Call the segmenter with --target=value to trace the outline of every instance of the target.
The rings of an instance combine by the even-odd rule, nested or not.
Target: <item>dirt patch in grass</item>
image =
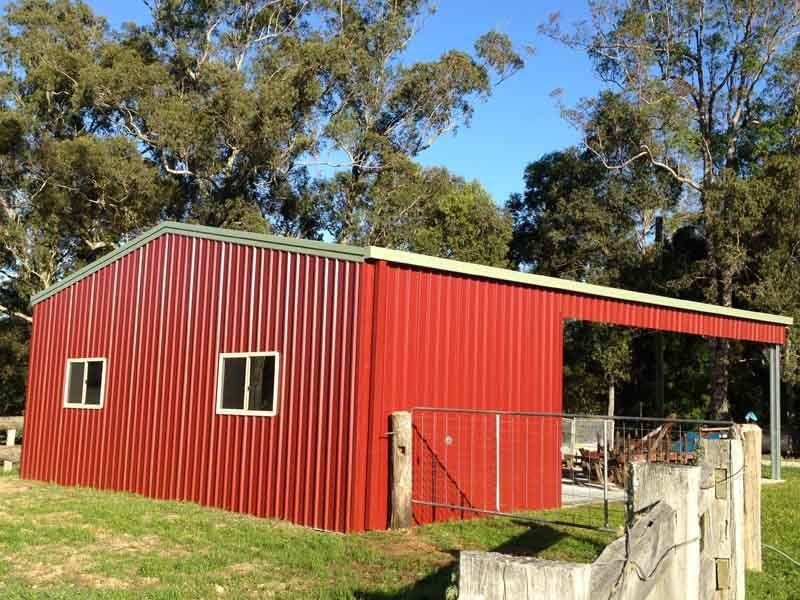
[[[29,484],[23,483],[15,476],[2,476],[0,479],[0,495],[9,494],[17,494],[28,491],[32,488]]]
[[[393,558],[401,558],[414,555],[422,555],[440,558],[445,562],[453,557],[447,553],[442,551],[423,537],[417,531],[412,529],[385,535],[371,537],[366,539],[369,546],[378,553]]]
[[[157,552],[162,556],[180,556],[187,552],[177,548],[167,548],[158,536],[152,535],[137,537],[126,535],[116,535],[100,529],[96,531],[98,542],[92,545],[97,547],[95,548],[89,547],[89,552],[120,553],[131,553],[129,552],[142,553]]]
[[[256,561],[249,563],[239,563],[227,566],[214,573],[218,583],[214,584],[214,589],[219,596],[229,596],[232,589],[238,589],[241,596],[256,598],[270,598],[288,592],[299,593],[305,590],[311,590],[313,586],[308,578],[286,577],[274,578],[275,566],[263,561]]]
[[[6,558],[7,562],[16,576],[27,581],[34,587],[40,587],[71,580],[75,581],[82,585],[96,589],[130,589],[153,584],[158,580],[150,577],[138,577],[123,579],[95,572],[96,562],[93,557],[107,557],[117,555],[128,556],[155,553],[161,556],[174,556],[189,553],[183,549],[166,547],[158,537],[154,535],[139,537],[112,534],[103,530],[95,530],[96,542],[80,545],[52,544],[45,547],[37,547],[33,551],[20,553]]]
[[[267,564],[262,562],[254,562],[250,563],[240,563],[227,566],[224,570],[224,573],[230,575],[234,574],[237,575],[244,575],[257,572],[261,569],[266,570]]]
[[[260,582],[255,584],[255,589],[249,596],[257,598],[271,597],[279,593],[291,592],[294,593],[301,593],[305,590],[309,590],[313,587],[309,583],[308,579],[294,578],[295,577],[280,581],[268,581]]]
[[[49,524],[57,524],[70,523],[74,524],[82,518],[78,512],[74,511],[56,511],[42,514],[37,516],[31,520],[36,523]]]
[[[66,581],[73,580],[82,585],[96,589],[130,589],[133,585],[148,584],[144,581],[124,581],[117,578],[96,573],[85,572],[86,567],[91,565],[91,560],[87,560],[86,549],[82,548],[73,548],[68,550],[64,547],[49,547],[47,552],[48,558],[47,562],[42,562],[17,555],[7,559],[15,575],[29,583],[32,588],[44,587]]]
[[[378,559],[361,565],[356,571],[355,578],[361,582],[363,589],[367,589],[379,582],[383,585],[399,585],[411,589],[420,578],[425,575],[436,580],[433,585],[437,592],[433,596],[426,593],[410,593],[401,597],[418,598],[444,597],[437,594],[445,589],[450,578],[450,573],[456,563],[456,556],[433,544],[416,530],[407,530],[400,532],[394,532],[377,535],[369,534],[362,539]],[[393,576],[387,577],[393,571]]]
[[[49,558],[48,562],[39,562],[35,560],[28,560],[19,554],[6,558],[15,573],[35,586],[39,586],[63,580],[66,575],[73,576],[82,566],[81,557],[78,552],[74,551],[65,556],[58,553],[54,555],[48,552]]]

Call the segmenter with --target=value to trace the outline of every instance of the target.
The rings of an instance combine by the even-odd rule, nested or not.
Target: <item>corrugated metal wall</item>
[[[558,413],[562,411],[563,321],[570,318],[701,335],[736,338],[769,343],[785,343],[786,327],[585,296],[377,261],[368,265],[363,291],[364,326],[361,363],[368,362],[368,347],[372,347],[371,372],[361,374],[360,402],[373,398],[369,420],[363,471],[357,474],[355,495],[371,499],[365,508],[368,528],[385,528],[388,517],[389,416],[392,412],[417,407],[540,411]],[[506,455],[526,456],[527,465],[505,465],[512,471],[521,467],[529,476],[502,479],[502,504],[519,509],[520,498],[531,509],[560,503],[560,421],[554,420],[534,437],[509,430],[503,441],[513,440],[515,451]],[[487,485],[494,486],[493,454],[476,452],[476,447],[494,444],[494,428],[473,422],[481,417],[462,415],[439,415],[439,420],[420,414],[414,422],[441,464],[428,472],[460,473],[466,467],[485,472]],[[438,485],[444,496],[435,500],[440,502],[454,494],[465,493],[478,504],[491,504],[491,493],[480,488],[456,490],[456,482],[449,486]],[[433,429],[448,419],[455,420],[448,429],[461,439],[444,447],[444,432]],[[425,466],[433,463],[420,457],[416,472],[422,475],[416,486],[427,486]],[[435,518],[432,510],[417,508],[414,514],[421,523]]]
[[[354,373],[360,267],[358,263],[166,234],[35,306],[22,477],[133,492],[160,498],[183,499],[262,516],[273,516],[316,527],[342,531],[352,528],[351,482],[355,401]],[[275,418],[215,415],[216,372],[219,352],[280,351],[279,412]],[[62,408],[67,357],[108,357],[105,405],[101,410]]]
[[[744,320],[702,313],[693,313],[670,308],[642,305],[605,298],[583,296],[576,294],[563,293],[558,296],[562,318],[571,318],[617,325],[705,336],[735,339],[774,344],[785,344],[788,329],[784,325]]]
[[[421,406],[474,409],[562,411],[563,319],[571,318],[783,344],[786,327],[634,304],[376,261],[359,263],[167,233],[35,305],[22,477],[136,492],[155,497],[181,499],[342,532],[388,526],[389,414]],[[219,352],[268,351],[280,351],[279,414],[273,418],[216,415],[214,409]],[[560,486],[560,426],[556,424],[532,437],[520,431],[507,436],[527,461],[514,467],[536,475],[536,495],[503,477],[501,497],[516,508],[520,502],[551,506]],[[67,357],[108,357],[106,398],[103,410],[64,409],[62,401]],[[459,428],[459,450],[441,449],[457,465],[474,465],[480,429]]]
[[[423,406],[468,409],[561,411],[562,326],[556,292],[532,289],[504,283],[406,267],[380,262],[374,265],[376,310],[372,317],[374,353],[372,392],[374,398],[363,492],[371,501],[367,507],[368,528],[386,527],[388,505],[387,491],[389,450],[387,433],[390,412]],[[555,426],[547,433],[553,440],[542,453],[537,442],[533,461],[542,475],[541,487],[550,496],[560,483],[560,430]],[[479,435],[477,424],[474,437],[458,446],[467,454],[459,457],[455,444],[448,459],[448,467],[457,470],[456,464],[469,465],[474,459],[474,446],[488,442]],[[423,522],[432,511],[416,510],[416,517]],[[469,490],[477,499],[486,496],[479,490]],[[491,469],[492,456],[485,467]],[[514,497],[510,489],[505,498]]]

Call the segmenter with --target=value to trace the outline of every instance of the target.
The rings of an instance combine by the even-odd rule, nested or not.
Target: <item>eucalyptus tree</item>
[[[369,201],[360,202],[353,210],[349,240],[364,245],[380,245],[435,256],[502,267],[508,266],[507,252],[512,233],[511,219],[507,211],[498,208],[491,196],[477,181],[467,181],[453,175],[443,168],[423,168],[405,158],[402,164],[373,173],[374,180],[368,191]],[[348,193],[347,184],[338,189],[339,179],[326,184],[329,201],[338,211],[339,195]]]
[[[332,179],[324,194],[333,200],[327,212],[326,228],[337,240],[346,241],[359,236],[361,214],[380,211],[384,197],[378,193],[387,177],[409,171],[408,161],[429,147],[441,136],[469,122],[475,102],[489,97],[494,86],[521,69],[524,63],[507,37],[492,31],[476,40],[472,54],[459,50],[449,50],[435,60],[406,64],[398,60],[418,30],[420,14],[430,6],[425,0],[412,0],[384,5],[378,2],[372,4],[382,10],[356,11],[357,3],[345,4],[343,11],[330,22],[329,29],[337,31],[330,40],[334,59],[331,111],[324,132],[332,151],[333,166],[345,168]]]
[[[747,267],[754,248],[747,246],[748,234],[762,221],[766,204],[752,195],[735,192],[753,175],[748,159],[771,96],[767,80],[790,50],[800,33],[800,4],[778,0],[755,2],[740,0],[600,0],[589,3],[589,19],[573,28],[563,28],[556,14],[540,29],[571,47],[587,52],[600,79],[635,110],[643,126],[630,131],[636,135],[621,137],[612,115],[598,113],[604,95],[587,100],[565,114],[583,131],[585,147],[608,169],[615,172],[639,162],[668,175],[683,186],[687,201],[696,207],[695,227],[701,232],[708,251],[693,276],[705,280],[706,299],[725,306],[746,304]],[[712,414],[727,414],[730,342],[720,339],[713,342],[712,389]]]
[[[0,29],[0,270],[0,303],[8,316],[29,321],[27,302],[31,294],[44,288],[80,264],[113,247],[126,233],[156,219],[165,203],[171,200],[170,187],[157,168],[143,159],[134,141],[115,135],[106,117],[97,110],[91,92],[86,86],[86,73],[97,68],[101,49],[109,42],[106,21],[92,14],[87,6],[62,0],[46,2],[40,0],[8,5]]]
[[[0,18],[0,330],[0,348],[23,358],[30,312],[29,296],[161,219],[169,218],[261,232],[352,241],[379,239],[390,245],[496,263],[503,257],[509,233],[505,216],[477,186],[423,171],[412,159],[441,136],[468,122],[475,102],[489,97],[494,85],[522,67],[522,60],[506,36],[491,31],[477,40],[472,51],[447,50],[437,60],[409,62],[404,51],[433,9],[427,0],[146,0],[151,19],[115,31],[82,0],[17,0],[4,4]],[[0,371],[0,381],[11,381]]]
[[[0,144],[3,256],[7,285],[18,298],[8,310],[24,317],[26,297],[124,238],[163,217],[317,238],[328,236],[344,241],[357,239],[372,218],[399,218],[420,207],[434,198],[398,200],[398,187],[385,183],[408,175],[418,184],[424,179],[410,160],[445,133],[468,121],[474,102],[489,96],[493,85],[522,67],[522,60],[504,35],[492,31],[478,39],[472,54],[452,49],[431,62],[407,62],[403,53],[432,7],[425,0],[148,0],[152,21],[115,32],[81,0],[21,0],[5,5],[0,35]],[[388,243],[408,244],[394,236]]]
[[[473,56],[455,49],[430,62],[404,63],[404,52],[431,6],[426,0],[234,0],[196,1],[150,0],[153,23],[128,29],[106,53],[91,85],[94,96],[118,131],[139,143],[145,157],[177,182],[186,201],[179,216],[213,224],[251,228],[255,225],[289,234],[317,237],[327,233],[342,241],[349,239],[360,203],[379,200],[369,192],[379,172],[399,168],[442,135],[468,120],[474,102],[490,95],[493,72],[500,80],[523,65],[506,36],[491,31],[477,40]],[[324,185],[332,174],[341,204],[324,202],[335,191]]]

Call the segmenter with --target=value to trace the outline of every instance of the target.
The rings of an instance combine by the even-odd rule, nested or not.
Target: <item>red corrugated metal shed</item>
[[[352,421],[355,417],[353,368],[360,270],[356,262],[169,233],[155,239],[35,305],[23,476],[66,484],[130,491],[154,497],[181,499],[327,529],[348,530],[351,512],[348,482],[352,474]],[[276,350],[281,354],[279,415],[272,417],[215,415],[215,386],[219,352]],[[64,408],[64,365],[68,357],[106,357],[108,362],[106,399],[102,410]]]
[[[667,299],[374,248],[357,248],[165,223],[35,298],[22,477],[185,500],[337,531],[386,528],[388,519],[389,452],[388,423],[391,412],[420,406],[561,412],[563,320],[571,318],[776,344],[784,343],[789,319]],[[274,417],[226,415],[215,412],[219,353],[273,351],[279,353],[278,412]],[[537,496],[508,480],[502,498],[534,508],[555,505],[560,476],[559,431],[555,426],[535,436],[535,447],[524,467],[545,482]],[[66,360],[100,356],[107,359],[105,402],[100,410],[64,408]],[[478,460],[465,444],[463,465]],[[473,438],[481,425],[476,422],[464,435]]]

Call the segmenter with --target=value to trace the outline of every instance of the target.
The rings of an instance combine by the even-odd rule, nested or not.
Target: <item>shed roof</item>
[[[253,233],[173,222],[163,222],[153,228],[32,297],[31,303],[36,304],[158,237],[169,233],[188,236],[351,261],[379,260],[433,270],[544,288],[647,305],[788,326],[794,324],[791,317],[738,309],[604,286],[486,266],[372,246],[365,247]]]

